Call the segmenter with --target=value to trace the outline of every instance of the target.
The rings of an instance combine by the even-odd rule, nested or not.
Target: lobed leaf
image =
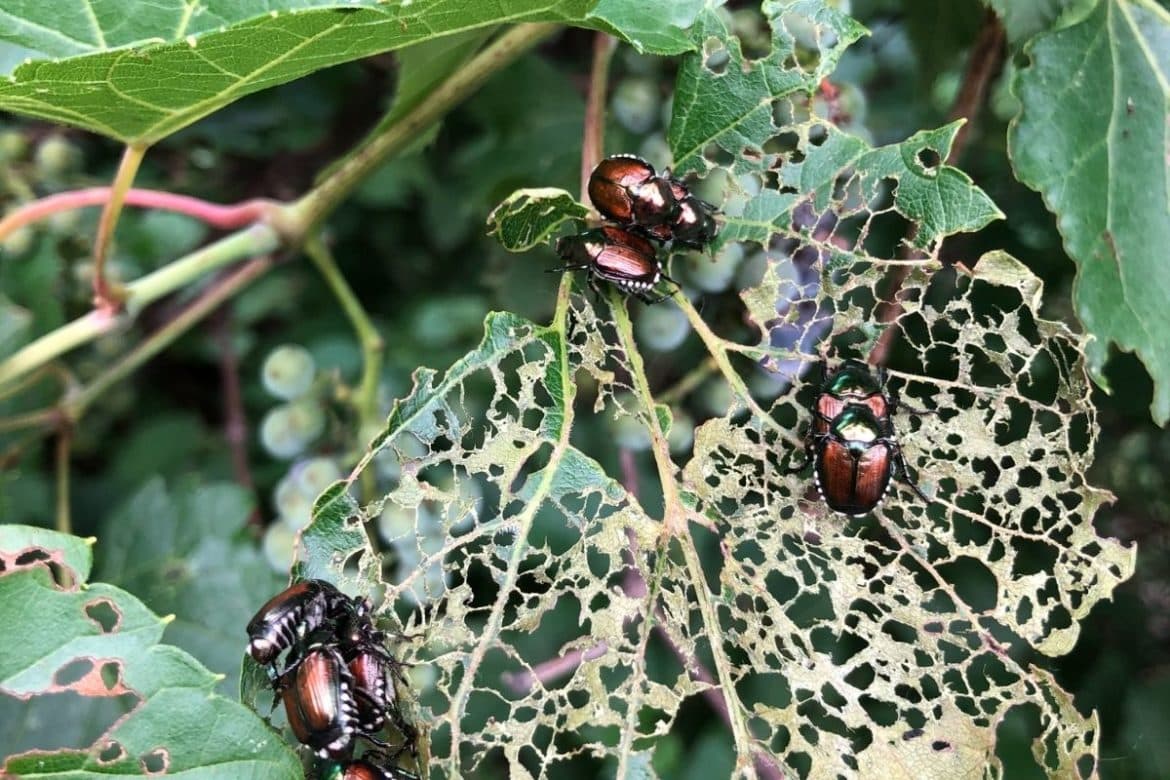
[[[1142,0],[1104,0],[1078,24],[1038,37],[1028,50],[1031,64],[1019,70],[1014,87],[1022,105],[1008,136],[1013,165],[1020,180],[1040,192],[1055,215],[1068,254],[1079,265],[1073,299],[1080,319],[1092,336],[1090,368],[1100,380],[1110,343],[1138,355],[1155,381],[1155,394],[1150,413],[1161,425],[1170,419],[1170,355],[1164,335],[1170,328],[1170,275],[1162,253],[1170,238],[1170,175],[1167,164],[1170,144],[1170,14],[1155,3]]]
[[[131,0],[92,4],[84,0],[74,0],[67,9],[55,3],[0,3],[0,37],[17,48],[20,61],[0,84],[0,108],[91,130],[125,142],[148,143],[156,141],[248,94],[287,82],[332,65],[495,24],[543,21],[582,21],[594,0],[505,0],[499,3],[461,2],[455,6],[443,0],[391,4],[374,0],[281,0],[269,3],[221,1],[194,4],[179,0],[164,0],[144,6]],[[14,61],[11,50],[0,61]]]
[[[512,252],[523,252],[548,241],[567,220],[584,220],[590,211],[566,191],[553,188],[536,188],[516,191],[497,207],[488,217],[488,234],[496,236],[504,248]]]
[[[166,624],[126,591],[100,583],[82,585],[88,563],[87,544],[68,536],[8,524],[0,528],[0,620],[23,627],[19,641],[9,642],[0,659],[0,692],[23,701],[25,713],[18,712],[8,725],[15,728],[40,702],[69,691],[85,701],[99,699],[124,702],[126,713],[107,724],[104,734],[91,745],[47,752],[29,751],[9,754],[3,768],[4,775],[30,778],[104,776],[143,776],[160,773],[199,773],[206,777],[229,776],[222,767],[230,766],[230,776],[283,779],[300,772],[297,756],[251,711],[211,692],[218,679],[180,649],[158,643]],[[76,561],[83,565],[78,571],[66,567]]]

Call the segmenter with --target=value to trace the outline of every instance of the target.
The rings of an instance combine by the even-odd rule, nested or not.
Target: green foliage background
[[[939,166],[958,132],[948,115],[988,7],[903,0],[765,3],[762,11],[788,24],[771,32],[751,3],[729,14],[692,2],[302,2],[260,15],[248,3],[158,3],[132,15],[123,3],[78,3],[72,11],[0,0],[3,130],[3,193],[8,209],[43,194],[111,182],[124,142],[153,143],[135,183],[225,203],[251,198],[298,199],[359,141],[408,115],[506,23],[553,21],[571,26],[496,74],[369,176],[326,221],[327,244],[385,343],[373,429],[349,405],[365,363],[351,323],[312,265],[291,255],[131,376],[95,398],[72,433],[67,497],[76,539],[16,526],[52,527],[57,508],[53,438],[0,429],[0,623],[21,639],[0,665],[0,756],[47,749],[52,758],[15,758],[7,770],[23,777],[98,776],[90,746],[110,729],[132,756],[168,744],[178,767],[208,777],[295,776],[297,757],[236,699],[246,619],[287,580],[262,549],[257,528],[279,521],[273,495],[291,467],[260,445],[258,423],[277,404],[259,381],[264,360],[279,344],[302,344],[313,355],[326,426],[308,453],[333,457],[349,480],[317,500],[314,525],[300,539],[300,572],[392,598],[383,618],[408,633],[420,714],[465,707],[466,776],[499,777],[535,761],[494,748],[493,739],[547,745],[517,692],[491,698],[523,669],[487,651],[480,678],[459,676],[493,626],[527,663],[590,647],[603,615],[655,613],[616,598],[626,568],[658,586],[668,642],[635,643],[616,618],[605,635],[624,666],[642,670],[654,704],[630,716],[580,706],[580,697],[625,684],[603,676],[566,684],[557,723],[580,740],[551,740],[561,755],[547,776],[728,777],[737,758],[727,729],[669,647],[711,666],[724,651],[735,668],[775,672],[736,686],[758,741],[783,755],[779,732],[811,748],[789,770],[872,774],[884,762],[908,762],[904,774],[980,776],[994,756],[1008,779],[1070,772],[1080,749],[1098,752],[1102,777],[1170,776],[1170,594],[1168,436],[1154,424],[1170,417],[1164,230],[1168,229],[1165,137],[1170,21],[1154,2],[987,3],[1001,17],[1009,53],[954,168]],[[777,294],[796,284],[754,250],[779,233],[820,251],[836,347],[863,355],[877,338],[876,292],[902,237],[932,258],[977,265],[978,278],[924,266],[908,276],[903,341],[892,359],[911,395],[955,410],[906,430],[913,465],[945,506],[923,511],[900,492],[881,514],[909,539],[900,551],[880,531],[832,520],[804,498],[804,478],[772,478],[799,437],[806,394],[769,385],[757,359],[776,369],[781,353],[749,325],[774,317]],[[686,325],[676,346],[653,348],[656,311],[630,303],[633,331],[610,307],[559,291],[547,240],[585,212],[576,200],[593,29],[619,35],[604,150],[666,155],[726,212],[716,257],[737,264],[738,278],[702,298],[711,340]],[[914,723],[881,723],[870,753],[826,711],[841,706],[830,683],[790,711],[768,698],[771,678],[794,690],[804,652],[840,659],[861,649],[817,646],[848,570],[821,559],[814,535],[843,557],[916,572],[911,560],[944,561],[946,583],[981,615],[980,632],[957,616],[935,648],[880,624],[848,627],[890,662],[956,671],[995,722],[975,729],[958,708],[926,719],[957,747],[920,754],[896,747]],[[89,311],[95,208],[7,238],[0,261],[0,357]],[[54,403],[142,342],[209,283],[203,278],[58,363],[70,369],[0,398],[6,417]],[[119,224],[110,273],[129,283],[221,235],[187,216],[128,209]],[[689,525],[727,636],[696,605],[684,544],[626,561],[626,544],[651,550],[672,501],[705,517],[717,534]],[[28,545],[44,546],[123,617],[118,632],[98,634],[42,568],[18,557]],[[1044,507],[1036,542],[1004,556],[967,516],[1007,517],[1011,503]],[[252,488],[240,487],[227,436],[224,373],[239,374]],[[458,576],[428,580],[412,563],[435,553],[427,544],[460,539],[470,514],[483,547],[470,547]],[[129,694],[108,683],[99,697],[55,670],[76,656],[122,661]],[[720,542],[731,557],[799,585],[786,601],[742,607],[754,570],[722,564]],[[1009,446],[988,433],[1003,423],[1013,446],[1049,457],[1038,488],[1021,462],[988,479],[985,463]],[[665,481],[645,445],[669,427],[696,436]],[[843,242],[817,234],[800,210],[807,200],[860,228]],[[749,394],[702,367],[722,341]],[[671,270],[701,290],[716,260],[680,256]],[[1009,646],[1002,669],[962,643],[978,636]],[[894,571],[889,588],[930,601],[919,575]],[[488,604],[509,586],[533,600],[493,613]],[[445,771],[451,731],[435,726],[436,772]],[[1127,551],[1093,532],[1142,545],[1133,578]],[[537,595],[591,593],[577,609]],[[245,701],[267,707],[244,665]],[[831,764],[850,749],[864,754],[862,768]],[[530,446],[534,462],[518,461],[510,435]],[[1091,392],[1077,361],[1082,348],[1097,386]],[[1050,369],[1024,380],[1026,354]],[[842,91],[835,102],[816,89],[827,77]],[[1019,411],[1042,396],[1052,415]],[[557,561],[559,580],[527,556]],[[660,406],[647,406],[633,364]],[[523,522],[530,548],[507,538]],[[780,614],[794,626],[766,628]]]

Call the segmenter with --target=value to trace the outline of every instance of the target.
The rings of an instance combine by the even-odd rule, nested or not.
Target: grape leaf
[[[1023,706],[1039,725],[1031,735],[1036,771],[1062,777],[1096,771],[1096,716],[1083,717],[1047,673],[1016,660],[1021,652],[1068,653],[1088,612],[1133,572],[1134,551],[1095,534],[1092,515],[1109,496],[1084,480],[1098,432],[1082,358],[1084,340],[1038,314],[1043,288],[1029,271],[1007,255],[987,255],[971,270],[941,267],[941,239],[999,216],[993,204],[963,173],[942,165],[956,128],[950,125],[877,150],[842,132],[807,99],[813,76],[855,29],[815,2],[766,6],[786,32],[812,19],[819,55],[783,58],[797,43],[788,32],[777,34],[774,52],[743,70],[736,43],[713,14],[700,17],[703,51],[684,60],[678,85],[688,107],[671,128],[676,161],[736,181],[738,189],[724,198],[723,241],[757,241],[766,252],[762,281],[741,294],[754,336],[741,343],[716,336],[686,302],[678,299],[731,395],[730,409],[696,428],[693,458],[681,466],[664,453],[670,415],[654,401],[620,296],[596,307],[564,280],[552,323],[542,326],[505,313],[488,316],[482,345],[442,374],[422,369],[355,471],[320,500],[304,538],[307,569],[386,585],[379,613],[404,636],[395,651],[428,675],[415,691],[435,774],[453,779],[501,763],[515,776],[554,775],[563,763],[590,755],[606,774],[654,776],[653,752],[671,735],[685,702],[703,693],[717,696],[728,714],[738,772],[810,776],[954,777],[1004,771],[996,754],[998,723]],[[909,403],[938,413],[895,415],[899,444],[928,501],[897,484],[884,505],[862,518],[836,516],[816,495],[809,476],[785,473],[802,449],[809,385],[793,381],[819,354],[860,358],[887,331],[899,346],[891,379]],[[574,419],[589,413],[645,426],[661,484],[633,493],[606,472],[604,457],[573,437]],[[528,190],[504,201],[492,219],[509,246],[541,251],[548,228],[582,208],[565,194],[534,202]],[[754,397],[738,364],[788,377],[768,404]],[[383,459],[397,465],[372,500],[356,501],[357,487]],[[385,541],[380,553],[360,539],[375,528]],[[486,383],[493,390],[486,408],[472,401]],[[574,404],[578,387],[589,388],[592,404]],[[886,275],[895,268],[907,273],[892,291]],[[920,250],[921,260],[901,256],[904,242]]]
[[[640,52],[649,52],[666,55],[674,55],[693,50],[694,46],[689,30],[705,3],[701,0],[607,0],[599,0],[587,17],[587,24],[623,38]]]
[[[702,172],[712,165],[702,157],[712,143],[735,158],[733,170],[761,170],[772,166],[777,155],[763,152],[765,142],[780,133],[774,115],[776,99],[802,92],[810,95],[833,68],[846,47],[866,33],[863,27],[851,18],[817,0],[789,2],[766,0],[762,7],[772,30],[772,50],[766,57],[750,62],[743,56],[738,39],[730,34],[722,17],[710,10],[700,15],[692,30],[693,39],[704,55],[685,58],[677,78],[668,139],[677,173]],[[790,28],[812,29],[814,38],[824,45],[798,58],[796,37]]]
[[[208,776],[286,779],[301,772],[296,754],[251,711],[211,692],[218,679],[180,649],[158,643],[166,624],[129,593],[100,582],[81,587],[88,558],[87,544],[72,537],[20,526],[0,525],[0,621],[23,628],[18,642],[9,642],[0,658],[0,692],[32,705],[40,698],[69,691],[84,699],[126,700],[128,712],[109,725],[106,733],[90,746],[9,754],[1,772],[25,778],[123,776],[203,771]],[[68,568],[79,561],[82,569]]]
[[[1067,253],[1079,265],[1073,298],[1080,319],[1095,338],[1090,353],[1090,368],[1099,379],[1111,342],[1138,355],[1156,382],[1151,414],[1161,425],[1170,419],[1170,352],[1164,335],[1170,331],[1170,276],[1162,251],[1170,242],[1170,176],[1166,163],[1170,150],[1170,13],[1150,1],[1104,0],[1080,23],[1037,38],[1029,49],[1031,63],[1018,71],[1015,88],[1022,107],[1010,130],[1010,155],[1019,179],[1042,194],[1049,209],[1056,215]]]
[[[518,190],[497,207],[488,217],[488,235],[496,235],[502,246],[513,252],[522,252],[547,241],[567,220],[584,220],[590,211],[567,192],[554,188]]]
[[[33,52],[0,83],[0,109],[31,115],[92,130],[126,142],[154,142],[245,95],[293,80],[324,67],[483,26],[530,21],[580,21],[594,3],[590,0],[511,0],[499,3],[464,2],[456,9],[444,0],[422,0],[408,4],[390,4],[373,0],[282,0],[273,3],[211,2],[194,4],[178,0],[143,5],[132,0],[120,0],[94,5],[78,0],[67,11],[48,3],[0,3],[0,36],[9,43]]]
[[[192,653],[204,664],[221,674],[220,692],[236,691],[239,659],[246,640],[243,628],[259,606],[281,588],[286,578],[277,575],[259,552],[241,536],[253,507],[248,493],[235,485],[181,485],[170,492],[159,477],[146,483],[109,517],[98,557],[97,576],[139,594],[155,611],[175,616],[168,628],[167,639]]]

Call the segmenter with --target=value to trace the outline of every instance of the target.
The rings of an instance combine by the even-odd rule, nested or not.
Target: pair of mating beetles
[[[668,297],[670,292],[654,292],[660,280],[678,287],[677,283],[663,272],[653,241],[674,243],[699,249],[716,236],[715,207],[691,194],[685,184],[668,170],[658,175],[651,164],[635,156],[622,154],[606,158],[592,172],[587,188],[590,199],[601,215],[613,223],[560,239],[555,248],[567,265],[552,270],[586,270],[593,286],[598,279],[610,282],[627,294],[634,295],[647,303],[656,303]]]
[[[268,667],[277,700],[283,700],[289,725],[296,737],[319,756],[333,760],[325,776],[331,780],[417,780],[416,776],[393,764],[407,748],[417,754],[415,730],[403,718],[397,704],[396,682],[406,683],[401,664],[385,647],[386,636],[374,626],[369,602],[364,598],[349,598],[330,583],[320,580],[307,580],[292,585],[262,606],[247,626],[249,655],[257,662]],[[395,751],[377,736],[390,720],[405,740]],[[359,736],[378,746],[354,760],[352,754]],[[283,670],[277,671],[277,659],[288,650]]]
[[[847,360],[835,370],[827,375],[811,403],[812,420],[806,436],[805,461],[787,470],[789,474],[801,471],[812,463],[815,483],[822,499],[833,511],[860,517],[878,506],[888,491],[893,477],[907,485],[925,502],[930,503],[911,477],[903,454],[897,442],[892,418],[899,406],[897,394],[885,388],[885,371],[879,367],[876,375],[861,361]],[[911,414],[922,415],[934,412],[904,407]]]

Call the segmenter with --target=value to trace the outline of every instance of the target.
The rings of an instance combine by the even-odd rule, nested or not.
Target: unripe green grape
[[[660,120],[662,127],[669,128],[673,118],[673,92],[663,100],[660,110]],[[659,167],[665,167],[665,162]],[[672,155],[669,159],[674,159]]]
[[[341,469],[334,459],[323,457],[315,457],[297,464],[289,474],[298,488],[303,494],[315,500],[326,488],[341,478]]]
[[[324,414],[316,403],[302,401],[282,404],[269,410],[262,421],[260,431],[261,442],[265,449],[275,457],[286,459],[291,458],[301,453],[324,429]]]
[[[712,416],[719,417],[726,415],[731,407],[734,397],[731,389],[727,382],[719,377],[713,377],[705,382],[700,388],[696,396],[703,409]]]
[[[313,357],[304,347],[292,344],[286,344],[273,349],[265,359],[262,369],[262,382],[266,390],[275,397],[286,400],[293,400],[306,394],[311,387],[315,376],[316,369]]]
[[[659,73],[663,61],[661,57],[640,53],[629,47],[621,47],[621,59],[626,71],[632,74],[640,76],[654,76]]]
[[[292,407],[291,420],[295,429],[303,438],[306,444],[318,438],[324,430],[326,420],[324,411],[316,400],[309,398],[304,398],[287,404]]]
[[[660,133],[655,133],[645,137],[638,150],[638,155],[647,161],[658,170],[663,170],[670,165],[672,158],[671,150],[664,136]]]
[[[644,451],[650,448],[652,441],[650,433],[639,418],[628,414],[623,414],[609,421],[610,431],[619,447],[635,452]]]
[[[276,572],[287,572],[294,562],[296,547],[295,533],[286,524],[277,522],[270,525],[265,532],[262,545],[265,558]]]
[[[738,242],[731,242],[722,247],[713,258],[702,252],[693,251],[686,253],[682,258],[687,278],[693,285],[704,292],[713,293],[723,292],[730,287],[744,255],[744,250]]]
[[[300,490],[291,471],[277,484],[273,494],[273,504],[279,515],[281,522],[294,531],[298,531],[310,524],[313,498]]]
[[[766,370],[758,366],[757,369],[748,376],[747,383],[752,396],[760,400],[772,400],[781,394],[790,383],[790,378],[783,373]]]
[[[0,254],[6,257],[18,257],[28,253],[33,246],[35,235],[31,227],[25,226],[11,232],[0,243]]]
[[[990,104],[993,114],[1002,121],[1008,121],[1014,118],[1019,111],[1021,105],[1019,99],[1012,93],[1011,88],[1015,73],[1015,67],[1009,57],[1000,75],[995,82],[991,93]]]
[[[686,412],[679,410],[674,410],[672,414],[672,424],[667,439],[669,448],[671,453],[677,455],[689,454],[692,448],[694,440],[694,421]]]
[[[767,55],[771,48],[771,38],[770,31],[764,23],[764,17],[757,8],[744,8],[731,11],[730,15],[731,31],[741,40],[741,48],[746,56],[756,58]]]
[[[952,69],[944,72],[935,79],[931,89],[931,103],[935,109],[944,112],[950,109],[954,102],[961,86],[962,77],[959,71]]]
[[[373,457],[373,462],[378,478],[389,484],[397,484],[401,476],[401,465],[397,454],[392,447],[384,447]]]
[[[53,180],[60,179],[78,168],[81,162],[81,152],[79,148],[60,135],[51,135],[40,142],[35,152],[34,161],[37,177],[46,180]]]
[[[650,131],[657,123],[660,104],[660,97],[656,82],[645,78],[634,77],[625,79],[618,84],[611,99],[611,109],[614,116],[619,123],[632,133],[641,134]]]
[[[0,133],[0,161],[10,162],[21,159],[27,154],[29,146],[27,139],[22,132],[15,130],[6,130]]]
[[[671,351],[684,342],[691,329],[690,324],[685,314],[676,306],[668,301],[654,306],[645,307],[639,314],[635,327],[639,342],[649,349],[661,352]]]
[[[72,236],[77,232],[81,217],[81,211],[77,209],[70,209],[52,214],[45,222],[50,231],[59,236]]]
[[[758,286],[762,281],[767,268],[767,254],[762,250],[757,250],[746,256],[737,271],[734,285],[736,289],[745,290]]]
[[[386,541],[397,545],[408,539],[413,539],[415,531],[415,512],[402,506],[391,500],[387,500],[376,522],[380,536]]]
[[[409,666],[406,670],[410,683],[410,689],[418,694],[424,694],[434,689],[438,680],[438,669],[435,664],[427,663],[419,663]]]

